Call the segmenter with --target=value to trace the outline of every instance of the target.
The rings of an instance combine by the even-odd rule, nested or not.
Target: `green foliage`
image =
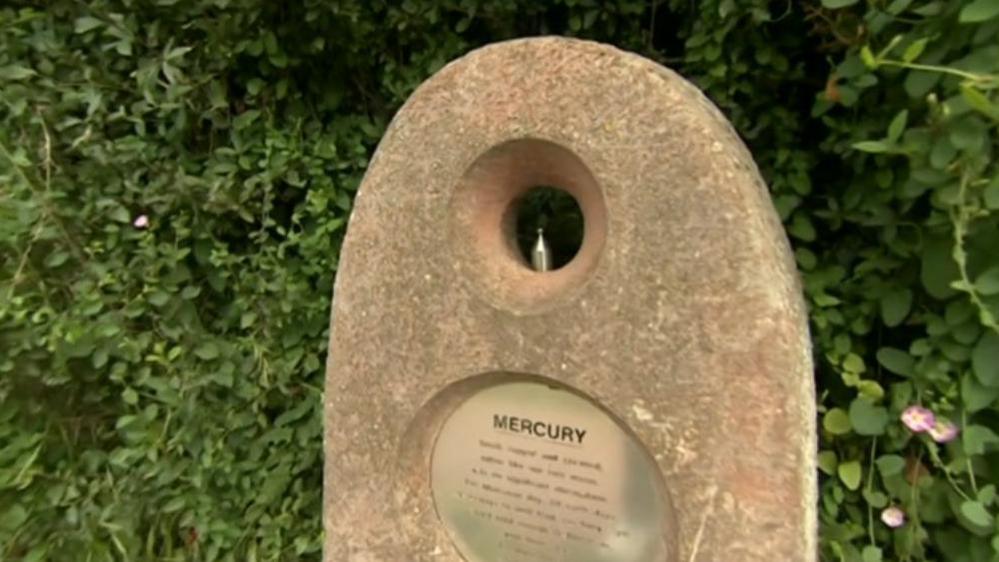
[[[0,14],[0,559],[12,560],[318,560],[321,541],[321,394],[332,278],[352,197],[385,124],[415,86],[448,61],[485,42],[554,32],[606,41],[659,60],[694,80],[722,109],[750,145],[792,241],[810,309],[819,383],[822,551],[825,560],[997,561],[999,371],[999,182],[994,155],[999,121],[999,13],[993,0],[813,0],[799,3],[756,0],[558,0],[544,4],[522,0],[293,1],[161,0],[156,2],[55,0],[44,5],[7,3]],[[961,435],[944,444],[905,428],[898,417],[914,403],[957,425]],[[896,530],[882,523],[878,514],[890,505],[902,508],[908,521]]]
[[[857,437],[822,431],[823,455],[870,464],[863,476],[864,494],[851,494],[849,482],[823,481],[821,507],[824,550],[837,560],[866,560],[872,546],[887,560],[999,560],[994,484],[999,476],[995,405],[999,392],[999,330],[994,268],[999,262],[995,246],[999,224],[991,191],[997,180],[995,157],[999,78],[999,15],[995,2],[910,2],[903,0],[835,10],[816,9],[813,16],[839,41],[839,62],[830,70],[826,88],[814,101],[810,116],[824,125],[823,158],[837,158],[836,171],[829,174],[821,203],[811,205],[811,215],[830,236],[808,250],[816,255],[814,271],[806,271],[806,290],[813,301],[813,333],[822,362],[819,367],[824,406],[838,405],[856,391],[855,406],[876,385],[893,421],[907,405],[923,404],[945,423],[956,423],[962,436],[944,445],[890,421],[885,428],[864,406],[853,421]],[[904,509],[909,521],[894,531],[877,521],[883,502],[871,502],[874,495]],[[877,372],[851,371],[845,360],[852,354],[877,358]],[[816,275],[836,282],[816,286]]]

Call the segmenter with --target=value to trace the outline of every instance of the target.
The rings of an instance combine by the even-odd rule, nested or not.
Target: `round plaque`
[[[459,405],[444,423],[433,448],[431,463],[431,487],[436,510],[461,554],[469,562],[660,562],[667,559],[667,506],[659,470],[640,443],[605,411],[575,392],[540,382],[509,382],[479,390]]]

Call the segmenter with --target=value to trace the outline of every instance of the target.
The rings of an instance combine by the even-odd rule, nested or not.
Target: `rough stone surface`
[[[336,283],[325,401],[325,561],[461,561],[436,515],[429,487],[429,455],[441,414],[459,398],[440,391],[471,376],[493,371],[532,373],[556,379],[591,396],[628,425],[656,459],[676,512],[676,562],[816,560],[814,389],[805,312],[788,244],[751,156],[720,112],[687,81],[655,63],[607,46],[567,39],[545,38],[508,42],[477,50],[445,67],[417,90],[393,120],[372,161],[355,202]],[[546,275],[529,271],[509,249],[508,199],[533,184],[551,181],[569,190],[583,205],[588,228],[580,255],[567,267]]]

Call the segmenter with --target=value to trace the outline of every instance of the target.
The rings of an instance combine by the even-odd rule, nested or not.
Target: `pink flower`
[[[959,432],[958,427],[950,421],[938,419],[933,427],[929,430],[929,434],[936,443],[946,443],[955,439]]]
[[[147,228],[149,224],[149,220],[147,215],[143,214],[136,217],[133,222],[133,226],[137,229],[143,229]]]
[[[898,528],[905,524],[906,516],[903,510],[895,506],[889,506],[882,511],[880,517],[883,523],[889,527],[894,528]]]
[[[905,409],[901,415],[900,419],[911,431],[917,433],[926,432],[932,430],[936,423],[935,417],[932,411],[921,406],[913,405]]]

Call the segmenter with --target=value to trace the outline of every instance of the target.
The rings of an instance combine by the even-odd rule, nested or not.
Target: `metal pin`
[[[545,272],[551,270],[551,251],[549,245],[544,237],[542,228],[538,228],[537,231],[538,236],[533,246],[531,254],[531,263],[534,270],[540,272]]]

